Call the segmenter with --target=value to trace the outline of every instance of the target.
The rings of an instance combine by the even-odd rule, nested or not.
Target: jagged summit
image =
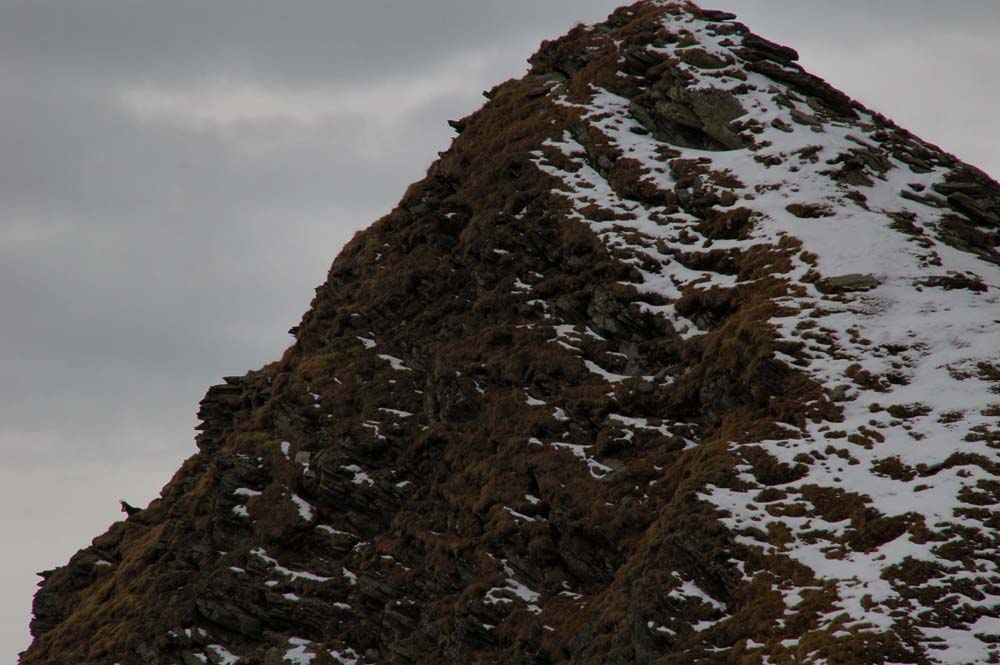
[[[393,212],[356,236],[337,259],[281,361],[211,388],[201,404],[198,449],[149,507],[116,524],[62,568],[44,573],[31,626],[36,638],[21,663],[298,663],[356,665],[431,663],[986,663],[1000,660],[1000,556],[996,504],[1000,495],[1000,184],[858,104],[796,64],[796,52],[754,35],[731,14],[675,3],[644,1],[542,46],[525,77],[494,87],[481,111],[451,123],[460,135]]]

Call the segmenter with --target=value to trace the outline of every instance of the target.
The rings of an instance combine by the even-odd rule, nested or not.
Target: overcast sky
[[[576,22],[599,20],[620,3],[612,0],[343,0],[267,2],[180,0],[0,0],[0,457],[0,661],[9,662],[28,644],[27,624],[37,571],[61,564],[119,517],[117,498],[145,506],[194,448],[197,403],[210,384],[278,358],[334,256],[353,233],[388,211],[451,138],[446,122],[480,106],[482,90],[521,72],[540,41],[563,33]],[[799,49],[804,66],[925,138],[996,176],[1000,173],[998,128],[1000,1],[923,1],[718,0],[714,7],[734,11],[759,34]]]

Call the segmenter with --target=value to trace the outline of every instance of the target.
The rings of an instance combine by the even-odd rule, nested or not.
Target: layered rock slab
[[[891,124],[796,65],[796,52],[752,34],[731,15],[684,4],[649,2],[618,10],[605,22],[542,45],[527,76],[493,88],[483,109],[452,124],[461,134],[393,212],[359,235],[341,252],[281,361],[211,388],[201,406],[199,449],[147,509],[117,525],[45,578],[35,603],[34,643],[21,662],[130,663],[691,663],[969,663],[995,660],[999,620],[996,504],[1000,360],[996,344],[1000,187],[984,174]]]

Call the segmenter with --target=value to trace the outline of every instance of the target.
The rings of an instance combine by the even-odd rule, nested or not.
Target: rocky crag
[[[904,130],[797,66],[795,51],[754,35],[731,14],[675,3],[645,1],[541,46],[527,75],[489,90],[484,108],[452,124],[459,135],[393,212],[356,236],[337,258],[281,361],[210,388],[201,405],[198,450],[147,508],[114,526],[61,568],[43,573],[31,625],[35,639],[21,663],[409,665],[420,663],[612,664],[751,663],[1000,663],[1000,428],[1000,184]]]

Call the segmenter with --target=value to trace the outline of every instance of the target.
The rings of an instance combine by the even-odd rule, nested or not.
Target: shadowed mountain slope
[[[460,135],[391,213],[356,236],[337,258],[281,361],[211,388],[201,404],[198,449],[151,505],[99,536],[64,567],[44,573],[24,663],[403,665],[425,663],[601,664],[764,663],[988,663],[1000,659],[1000,452],[1000,184],[858,104],[797,65],[795,52],[754,35],[731,14],[652,0],[617,10],[607,21],[542,44],[527,75],[489,90],[484,108],[452,124]]]

